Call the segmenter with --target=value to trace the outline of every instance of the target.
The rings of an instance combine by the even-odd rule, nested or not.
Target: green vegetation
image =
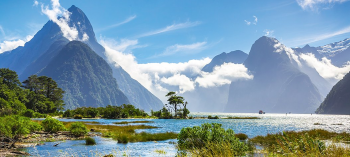
[[[4,116],[9,115],[18,114],[30,117],[37,117],[35,116],[46,117],[41,114],[51,114],[56,113],[64,107],[63,100],[62,101],[64,91],[58,87],[56,82],[50,78],[45,76],[39,76],[33,75],[23,82],[23,87],[19,80],[16,72],[6,68],[1,68],[0,71],[0,116]]]
[[[166,105],[159,111],[155,111],[155,113],[152,109],[151,114],[151,116],[153,116],[157,117],[161,119],[171,119],[176,118],[174,119],[180,118],[182,119],[189,118],[187,117],[190,112],[187,108],[187,100],[185,103],[185,99],[181,96],[177,96],[175,92],[171,91],[172,92],[167,93],[166,97],[168,97],[168,104],[164,104]],[[174,115],[172,115],[172,111],[174,111]],[[183,107],[181,110],[181,103]]]
[[[78,137],[81,136],[82,136],[88,133],[88,129],[87,128],[84,124],[85,123],[79,122],[74,122],[76,123],[72,123],[69,128],[69,130],[73,135]]]
[[[59,131],[63,131],[66,130],[65,125],[64,127],[63,123],[58,120],[51,117],[47,117],[46,119],[42,121],[42,124],[44,131],[52,133],[55,133]]]
[[[95,145],[96,143],[95,139],[90,137],[86,137],[88,138],[85,138],[86,145]]]
[[[114,124],[123,124],[136,123],[155,123],[152,121],[128,121],[130,122],[126,121],[121,121],[123,122],[114,122]]]
[[[281,133],[273,134],[269,134],[265,136],[257,136],[248,140],[251,142],[259,145],[263,147],[265,152],[274,156],[283,156],[287,155],[294,156],[343,156],[339,154],[342,154],[345,156],[349,156],[350,152],[349,148],[340,147],[333,144],[326,146],[323,140],[329,140],[333,142],[341,142],[350,140],[350,133],[340,133],[330,132],[325,130],[319,129],[312,129],[314,130],[295,132],[297,131],[288,131]]]
[[[74,119],[91,118],[95,118],[99,116],[103,118],[113,119],[128,118],[141,118],[148,117],[148,114],[132,105],[128,104],[129,105],[124,104],[120,106],[113,106],[109,105],[105,107],[91,108],[93,107],[84,107],[78,108],[74,110],[69,110],[69,109],[63,113],[63,117],[74,117]]]
[[[17,115],[12,115],[10,116],[0,117],[0,136],[5,137],[11,139],[12,143],[10,147],[13,147],[14,145],[19,139],[21,137],[32,132],[41,130],[42,128],[38,123],[32,122],[29,118]]]
[[[236,138],[233,130],[229,129],[225,130],[225,129],[221,127],[221,124],[215,123],[210,124],[206,123],[200,126],[190,127],[183,128],[178,136],[178,144],[179,150],[182,150],[184,154],[188,151],[196,156],[237,156],[243,156],[249,150],[248,146],[244,143],[240,142],[238,138]]]
[[[248,139],[248,136],[247,135],[242,133],[237,133],[239,134],[235,134],[235,137],[239,139],[240,140],[244,140]]]
[[[103,137],[107,137],[112,138],[120,143],[137,142],[154,141],[158,141],[170,139],[175,139],[177,138],[177,134],[172,132],[161,133],[157,133],[153,134],[144,132],[138,133],[136,133],[135,129],[149,129],[158,128],[158,127],[143,125],[130,125],[124,126],[108,125],[104,125],[92,124],[88,122],[84,122],[88,130],[93,130],[96,132],[101,132]],[[63,122],[63,124],[67,127],[71,126],[74,122]]]
[[[219,119],[219,117],[217,116],[212,117],[210,114],[208,117],[208,119]]]

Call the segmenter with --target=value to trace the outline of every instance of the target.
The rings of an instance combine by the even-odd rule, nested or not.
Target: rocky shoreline
[[[20,148],[34,147],[40,145],[44,145],[46,141],[47,142],[61,141],[70,140],[81,140],[86,138],[87,137],[99,136],[102,134],[95,132],[89,132],[87,135],[83,136],[77,137],[73,135],[68,131],[60,131],[56,133],[50,133],[41,131],[39,132],[35,132],[27,135],[18,140],[15,144],[15,148],[8,149],[12,142],[10,139],[6,138],[0,137],[0,157],[11,156],[30,156],[30,154],[26,152],[17,150]],[[56,144],[52,147],[60,145],[59,144],[59,143]]]

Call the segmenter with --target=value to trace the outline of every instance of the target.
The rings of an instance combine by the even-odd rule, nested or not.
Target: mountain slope
[[[284,113],[288,112],[299,113],[313,113],[321,101],[321,96],[318,90],[307,75],[299,71],[293,64],[287,53],[288,53],[276,39],[267,37],[264,36],[258,39],[253,45],[247,59],[244,63],[247,68],[254,76],[253,80],[243,81],[237,81],[231,83],[228,101],[225,112],[257,112],[261,110],[268,112]]]
[[[214,67],[222,65],[224,63],[230,63],[241,64],[245,61],[248,56],[249,55],[243,52],[244,51],[237,50],[235,51],[231,51],[230,53],[226,53],[224,52],[214,57],[210,63],[206,65],[202,68],[202,71],[208,72],[212,72]]]
[[[112,70],[103,58],[99,56],[87,45],[79,41],[72,41],[67,44],[38,75],[44,75],[53,78],[66,93],[64,95],[65,107],[70,109],[78,107],[101,107],[109,105],[117,105],[128,104],[129,102],[127,98],[119,89],[116,80],[112,75]]]
[[[19,75],[22,81],[31,75],[40,73],[52,60],[58,53],[69,41],[69,40],[64,37],[62,32],[57,24],[53,23],[52,21],[48,21],[40,31],[34,36],[32,40],[26,43],[24,47],[19,47],[14,50],[0,54],[0,67],[6,67],[15,70]],[[108,63],[113,70],[113,75],[119,84],[123,84],[120,88],[130,100],[130,103],[142,109],[149,111],[151,109],[158,110],[164,105],[161,101],[138,82],[130,77],[130,75],[120,67],[115,67],[113,63]],[[84,36],[88,36],[88,39],[83,41],[86,44],[97,54],[108,62],[105,52],[105,49],[97,42],[93,28],[89,20],[82,10],[73,5],[67,10],[71,12],[69,26],[77,28],[78,34],[78,39],[82,40]]]
[[[348,74],[344,76],[344,78],[337,83],[332,89],[316,111],[316,113],[323,114],[344,114],[349,115],[350,113],[350,73],[348,73]]]

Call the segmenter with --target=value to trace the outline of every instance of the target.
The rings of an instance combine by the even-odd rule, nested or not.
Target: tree
[[[7,68],[1,68],[0,71],[0,79],[2,83],[7,85],[9,89],[11,89],[12,90],[21,85],[21,83],[18,78],[18,76],[16,72],[11,70]]]
[[[58,110],[62,110],[64,105],[63,98],[64,91],[60,88],[58,86],[56,82],[51,78],[46,76],[42,76],[38,77],[37,75],[33,75],[27,78],[27,80],[23,81],[23,86],[25,89],[29,89],[30,92],[28,96],[29,102],[25,105],[29,108],[35,111],[42,113],[52,113]]]
[[[179,104],[183,104],[184,102],[184,98],[180,96],[177,96],[175,92],[172,91],[170,92],[165,96],[168,97],[168,104],[173,106],[175,113],[175,119],[177,114],[177,109]]]

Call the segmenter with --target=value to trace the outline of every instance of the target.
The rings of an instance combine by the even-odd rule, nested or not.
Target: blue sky
[[[137,40],[137,46],[133,47],[132,52],[138,63],[169,62],[185,62],[191,59],[202,59],[206,57],[211,58],[222,52],[229,52],[235,50],[242,50],[248,54],[252,44],[260,37],[267,34],[276,38],[289,47],[303,46],[308,43],[313,46],[318,46],[342,40],[350,37],[350,21],[348,17],[350,13],[350,2],[342,0],[321,0],[316,3],[309,4],[302,0],[282,0],[230,1],[208,1],[204,0],[198,1],[177,0],[159,1],[120,1],[110,0],[98,1],[88,0],[84,1],[78,0],[60,0],[61,6],[67,9],[74,4],[85,12],[93,26],[98,40],[105,39],[112,39],[116,41],[125,40]],[[0,42],[11,40],[25,39],[28,35],[34,35],[48,21],[48,17],[41,12],[40,5],[36,6],[32,0],[22,1],[0,1]],[[38,0],[38,2],[48,5],[52,2],[46,0]]]

